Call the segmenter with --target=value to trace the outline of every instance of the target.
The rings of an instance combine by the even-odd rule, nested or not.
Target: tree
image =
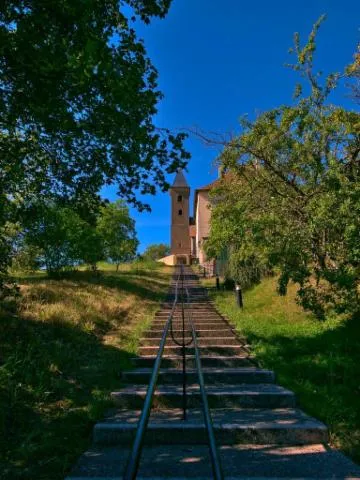
[[[112,262],[116,264],[116,269],[118,270],[120,263],[131,260],[135,256],[138,244],[138,241],[136,237],[135,224],[134,220],[130,217],[129,210],[123,200],[117,200],[116,202],[107,204],[100,209],[100,215],[97,224],[97,231],[101,236],[103,241],[106,258],[109,258]]]
[[[352,81],[349,84],[352,94],[353,99],[358,103],[360,103],[360,43],[354,56],[354,62],[347,67],[346,72],[347,77]]]
[[[141,208],[148,207],[136,199],[137,192],[154,194],[156,187],[167,189],[165,174],[185,165],[188,155],[183,148],[184,133],[173,135],[167,130],[157,128],[153,121],[161,95],[157,86],[157,72],[147,56],[143,42],[137,39],[131,24],[138,17],[147,24],[154,17],[165,17],[172,0],[87,0],[83,1],[5,0],[0,5],[0,149],[0,234],[9,216],[12,221],[22,213],[22,203],[34,198],[48,197],[56,201],[61,198],[74,204],[85,198],[94,198],[102,185],[114,183],[118,185],[118,193]],[[0,267],[3,275],[11,258],[6,240],[2,238],[0,244]],[[133,12],[133,18],[127,19],[123,12],[126,3]]]
[[[152,260],[157,260],[164,257],[169,255],[170,253],[170,248],[168,245],[161,243],[157,244],[152,244],[147,247],[143,255],[144,258]]]
[[[39,207],[37,218],[33,218],[31,225],[21,234],[24,235],[23,245],[25,250],[32,249],[38,250],[38,262],[46,267],[48,274],[54,276],[65,270],[74,270],[80,263],[87,263],[96,266],[96,262],[104,258],[102,240],[94,228],[86,222],[74,211],[69,208],[60,207],[54,204]]]
[[[360,154],[359,114],[329,103],[328,99],[342,75],[330,73],[323,84],[313,67],[313,56],[316,48],[315,39],[322,18],[315,25],[304,48],[300,46],[299,36],[295,35],[296,64],[292,66],[304,79],[295,89],[295,101],[293,105],[280,107],[262,114],[253,122],[242,120],[242,134],[226,144],[219,160],[236,179],[229,190],[224,183],[216,193],[218,201],[214,209],[208,248],[210,254],[215,255],[228,244],[233,245],[232,260],[240,266],[254,259],[263,268],[276,266],[280,271],[279,292],[285,295],[288,282],[293,281],[299,285],[298,296],[300,304],[314,311],[320,319],[330,307],[340,311],[356,312],[359,308],[360,254],[358,243],[360,235]],[[308,96],[302,93],[308,87]]]

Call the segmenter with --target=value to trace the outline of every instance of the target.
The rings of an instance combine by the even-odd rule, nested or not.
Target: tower
[[[171,201],[171,254],[176,255],[177,259],[176,263],[190,263],[190,256],[191,252],[189,226],[189,206],[190,188],[187,183],[182,170],[178,170],[173,184],[170,189]]]

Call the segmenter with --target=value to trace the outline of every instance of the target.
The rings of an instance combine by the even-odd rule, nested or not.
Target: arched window
[[[178,202],[182,202],[182,195],[178,195],[177,200]]]
[[[182,216],[183,212],[182,209],[179,209],[178,214],[180,216]]]

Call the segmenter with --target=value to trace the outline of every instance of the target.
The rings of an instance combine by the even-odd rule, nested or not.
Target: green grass
[[[120,375],[122,370],[130,367],[130,359],[136,352],[139,337],[152,319],[168,288],[171,269],[147,264],[123,265],[118,273],[110,265],[102,265],[103,270],[98,276],[84,270],[60,280],[52,280],[41,274],[20,277],[21,298],[4,306],[0,312],[0,479],[52,480],[63,479],[71,466],[91,442],[92,427],[110,405],[109,393],[121,385]]]
[[[240,310],[236,307],[234,293],[212,290],[212,295],[220,311],[227,316],[241,333],[246,336],[249,343],[260,364],[264,367],[272,369],[276,372],[278,383],[294,391],[297,395],[299,405],[308,413],[325,422],[330,428],[332,445],[342,450],[356,461],[360,463],[360,319],[350,319],[343,317],[330,318],[323,322],[318,321],[310,314],[303,311],[295,302],[295,287],[291,286],[287,296],[281,297],[276,294],[276,278],[268,278],[244,294],[244,309]],[[202,281],[207,286],[214,285],[215,279]]]

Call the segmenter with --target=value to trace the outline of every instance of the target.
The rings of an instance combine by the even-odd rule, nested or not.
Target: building
[[[190,228],[189,206],[190,198],[190,188],[181,170],[177,172],[174,183],[170,189],[171,203],[171,246],[170,253],[174,258],[174,264],[191,264],[191,251]]]
[[[171,205],[171,252],[169,256],[160,260],[169,265],[198,263],[209,268],[213,265],[214,261],[207,261],[206,254],[204,248],[204,244],[209,235],[210,230],[211,208],[211,201],[209,196],[210,190],[216,185],[217,180],[208,185],[202,187],[195,190],[194,197],[193,216],[190,216],[190,188],[182,171],[178,170],[174,182],[170,189]]]

